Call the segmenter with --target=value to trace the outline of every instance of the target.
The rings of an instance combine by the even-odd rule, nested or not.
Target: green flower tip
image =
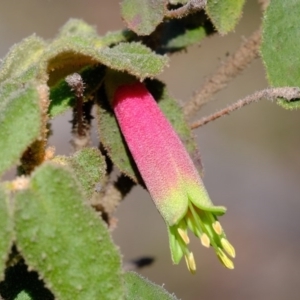
[[[213,212],[203,210],[197,207],[193,203],[189,203],[188,210],[182,219],[176,224],[169,227],[170,246],[173,260],[177,265],[181,259],[183,255],[185,258],[188,270],[192,273],[196,273],[196,265],[193,253],[189,251],[187,246],[190,242],[187,231],[189,228],[200,240],[202,245],[207,248],[211,246],[213,247],[219,259],[226,268],[230,269],[234,269],[234,265],[232,261],[229,257],[234,258],[235,256],[235,250],[226,237],[222,227],[217,218]]]

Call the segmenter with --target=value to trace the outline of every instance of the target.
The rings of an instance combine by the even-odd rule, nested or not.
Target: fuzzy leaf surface
[[[203,38],[210,34],[214,32],[212,25],[203,11],[195,13],[180,19],[173,19],[166,22],[160,27],[160,34],[161,40],[157,43],[161,46],[157,49],[159,53],[163,53],[180,51],[189,46],[200,42]]]
[[[67,165],[72,171],[72,172],[81,185],[87,199],[91,197],[94,191],[96,183],[102,180],[105,175],[106,170],[106,166],[105,159],[101,154],[99,150],[95,148],[85,148],[68,157],[64,156],[56,156],[55,161],[63,165]]]
[[[268,81],[271,85],[276,87],[285,86],[300,86],[300,58],[298,54],[300,46],[300,29],[298,25],[299,19],[300,2],[296,0],[284,1],[276,0],[272,0],[266,12],[263,24],[263,36],[261,48],[261,51],[267,74]],[[300,101],[293,101],[279,100],[278,103],[285,108],[290,109],[300,108]]]
[[[14,237],[13,224],[13,210],[11,200],[9,194],[9,192],[5,189],[3,185],[0,185],[0,229],[1,227],[0,236],[0,281],[4,280],[4,272],[6,267],[6,263],[13,241]]]
[[[122,17],[126,23],[127,27],[139,35],[148,35],[154,31],[157,25],[161,23],[164,17],[166,6],[167,0],[123,0],[121,4],[121,9]]]
[[[136,42],[129,43],[121,43],[116,46],[112,48],[107,47],[103,48],[99,51],[99,56],[101,60],[104,64],[112,69],[120,71],[125,71],[132,75],[136,76],[142,80],[148,77],[153,77],[161,73],[163,69],[168,63],[168,59],[166,56],[158,55],[153,52],[148,48],[140,43]]]
[[[45,282],[47,287],[52,291],[57,299],[64,300],[101,299],[108,300],[123,299],[124,290],[122,285],[120,255],[110,238],[107,228],[99,217],[83,200],[81,191],[70,172],[59,166],[49,163],[45,163],[34,172],[28,189],[18,192],[15,197],[16,203],[16,213],[15,221],[17,241],[17,246],[29,267],[36,269]]]
[[[177,300],[176,296],[169,293],[162,287],[153,283],[134,272],[127,272],[124,274],[125,284],[127,289],[127,293],[125,299],[128,300]]]
[[[211,20],[218,32],[222,35],[226,34],[233,30],[241,17],[242,13],[243,6],[246,0],[207,0],[206,11]]]
[[[45,50],[46,44],[43,40],[35,35],[32,35],[12,47],[0,66],[0,82],[9,79],[16,79],[22,77],[23,82],[28,81],[26,80],[34,79],[36,75],[38,70],[39,62],[42,58],[43,54]]]
[[[1,142],[0,153],[0,175],[19,161],[20,158],[23,153],[30,144],[39,137],[41,122],[41,115],[39,103],[39,96],[37,91],[33,84],[30,83],[25,85],[21,83],[9,81],[5,81],[0,86],[0,138]]]

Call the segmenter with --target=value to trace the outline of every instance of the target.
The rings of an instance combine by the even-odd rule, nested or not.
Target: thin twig
[[[244,42],[241,45],[234,54],[229,57],[226,62],[221,65],[216,71],[213,76],[206,80],[202,86],[199,92],[194,95],[191,100],[186,103],[184,107],[184,113],[186,117],[190,117],[194,114],[206,103],[210,101],[212,96],[224,88],[227,84],[247,67],[253,60],[259,56],[259,47],[261,40],[261,31],[260,29],[256,31]]]
[[[170,10],[165,14],[166,18],[173,19],[175,18],[178,19],[185,17],[190,14],[194,13],[202,9],[206,6],[207,0],[190,0],[188,3],[178,9]]]
[[[232,112],[241,108],[246,105],[259,101],[263,99],[271,100],[272,101],[278,98],[283,98],[289,101],[295,99],[300,98],[300,88],[296,87],[281,87],[279,88],[270,88],[259,91],[245,97],[245,98],[241,99],[225,108],[207,117],[205,117],[191,124],[190,128],[195,129],[202,126],[223,116],[228,115]]]
[[[84,136],[85,134],[83,116],[83,101],[84,85],[83,80],[80,74],[76,73],[73,73],[65,78],[65,80],[74,92],[76,97],[76,106],[77,128],[77,132],[79,136]]]

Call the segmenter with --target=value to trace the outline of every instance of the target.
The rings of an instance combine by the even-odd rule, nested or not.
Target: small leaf
[[[161,73],[163,69],[168,63],[168,58],[165,56],[158,55],[153,52],[148,48],[140,43],[136,42],[129,43],[121,43],[116,46],[112,48],[107,47],[103,48],[99,51],[99,57],[103,64],[104,64],[112,69],[120,71],[125,71],[132,75],[137,77],[142,80],[148,77],[153,77]]]
[[[95,188],[95,184],[102,180],[105,175],[106,169],[105,158],[101,154],[99,150],[95,148],[84,148],[73,155],[69,157],[63,156],[57,156],[53,160],[63,165],[67,165],[71,168],[72,172],[81,185],[85,194],[87,198],[90,198]]]
[[[0,138],[1,142],[0,153],[0,174],[1,174],[18,162],[22,154],[31,143],[39,137],[41,124],[41,115],[39,103],[39,96],[37,90],[32,83],[25,84],[7,81],[0,85]]]
[[[93,38],[98,37],[97,34],[96,28],[89,25],[85,22],[83,20],[77,19],[70,19],[66,24],[65,23],[61,29],[60,29],[58,37],[64,37],[69,35],[78,36],[88,36]]]
[[[245,0],[207,0],[206,11],[211,20],[218,31],[222,36],[233,30],[238,22],[242,14],[242,10]]]
[[[46,44],[43,40],[35,35],[32,35],[19,43],[13,46],[7,55],[4,59],[0,67],[0,82],[9,79],[16,79],[22,76],[24,82],[27,80],[34,79],[36,74],[38,70],[39,61],[42,59]]]
[[[129,28],[139,35],[148,35],[154,31],[157,25],[161,23],[164,17],[166,6],[167,0],[123,0],[121,4],[121,8],[122,16],[128,27]]]
[[[3,185],[0,185],[0,229],[1,227],[0,236],[0,281],[4,280],[4,272],[6,267],[6,263],[12,244],[14,239],[13,222],[13,213],[12,202],[8,190],[5,189]]]
[[[119,253],[111,240],[108,230],[99,216],[86,204],[82,200],[82,194],[70,172],[56,165],[46,162],[33,173],[29,189],[17,193],[15,197],[16,203],[15,221],[17,240],[17,246],[29,267],[37,270],[45,282],[47,287],[52,291],[57,299],[64,300],[100,299],[109,300],[123,299],[123,292],[120,257]]]
[[[276,0],[272,0],[266,11],[263,24],[263,36],[262,40],[261,51],[267,74],[268,81],[271,85],[276,87],[285,86],[300,86],[300,58],[298,54],[300,46],[300,29],[298,25],[299,19],[300,2],[297,0],[284,1]],[[293,101],[279,100],[278,102],[283,108],[291,109],[300,108],[300,101]]]
[[[52,118],[64,112],[69,109],[74,105],[75,101],[75,94],[65,80],[66,79],[62,79],[55,85],[50,89],[50,98],[51,100],[49,109],[49,113]],[[105,72],[105,68],[102,66],[90,66],[92,67],[87,67],[80,71],[79,73],[81,76],[85,85],[84,97],[87,101],[91,96],[92,97],[95,92],[101,84],[104,77]]]
[[[159,48],[156,50],[160,53],[173,52],[179,51],[189,46],[199,42],[205,37],[210,34],[214,32],[212,25],[203,11],[195,13],[180,19],[173,19],[166,22],[162,25],[159,29],[160,34],[154,36],[159,36],[161,40],[158,40]]]
[[[162,287],[153,283],[134,272],[125,272],[124,276],[127,292],[125,299],[128,300],[177,300],[176,296],[170,294]]]
[[[24,291],[20,292],[14,300],[34,300],[29,294]]]

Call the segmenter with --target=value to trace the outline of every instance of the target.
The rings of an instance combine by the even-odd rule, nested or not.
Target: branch
[[[89,146],[91,142],[90,138],[90,134],[91,122],[92,118],[91,111],[93,103],[91,102],[84,102],[84,95],[85,85],[82,78],[80,74],[74,73],[65,78],[65,80],[70,87],[72,91],[74,91],[76,101],[73,110],[73,118],[71,122],[72,124],[72,139],[70,142],[73,147],[75,151],[80,150],[87,146]]]
[[[259,29],[252,34],[245,42],[243,42],[237,51],[227,59],[227,61],[218,68],[213,76],[204,82],[200,91],[195,94],[190,101],[185,104],[184,109],[184,114],[186,117],[190,117],[198,111],[205,103],[209,102],[212,96],[224,88],[227,84],[247,67],[253,60],[259,56],[259,47],[261,40],[261,30]]]
[[[175,18],[178,19],[185,17],[190,14],[194,13],[202,9],[206,6],[207,0],[190,0],[188,3],[181,7],[177,9],[167,11],[166,15],[165,13],[166,18],[173,19]]]
[[[283,98],[289,101],[295,99],[300,98],[300,88],[296,87],[281,87],[279,88],[270,88],[266,89],[256,92],[251,95],[245,97],[245,98],[241,99],[225,108],[207,117],[205,117],[191,124],[190,128],[195,129],[202,126],[223,116],[228,115],[232,112],[241,108],[246,105],[250,104],[254,102],[257,102],[263,99],[271,100],[272,101],[278,98]]]

